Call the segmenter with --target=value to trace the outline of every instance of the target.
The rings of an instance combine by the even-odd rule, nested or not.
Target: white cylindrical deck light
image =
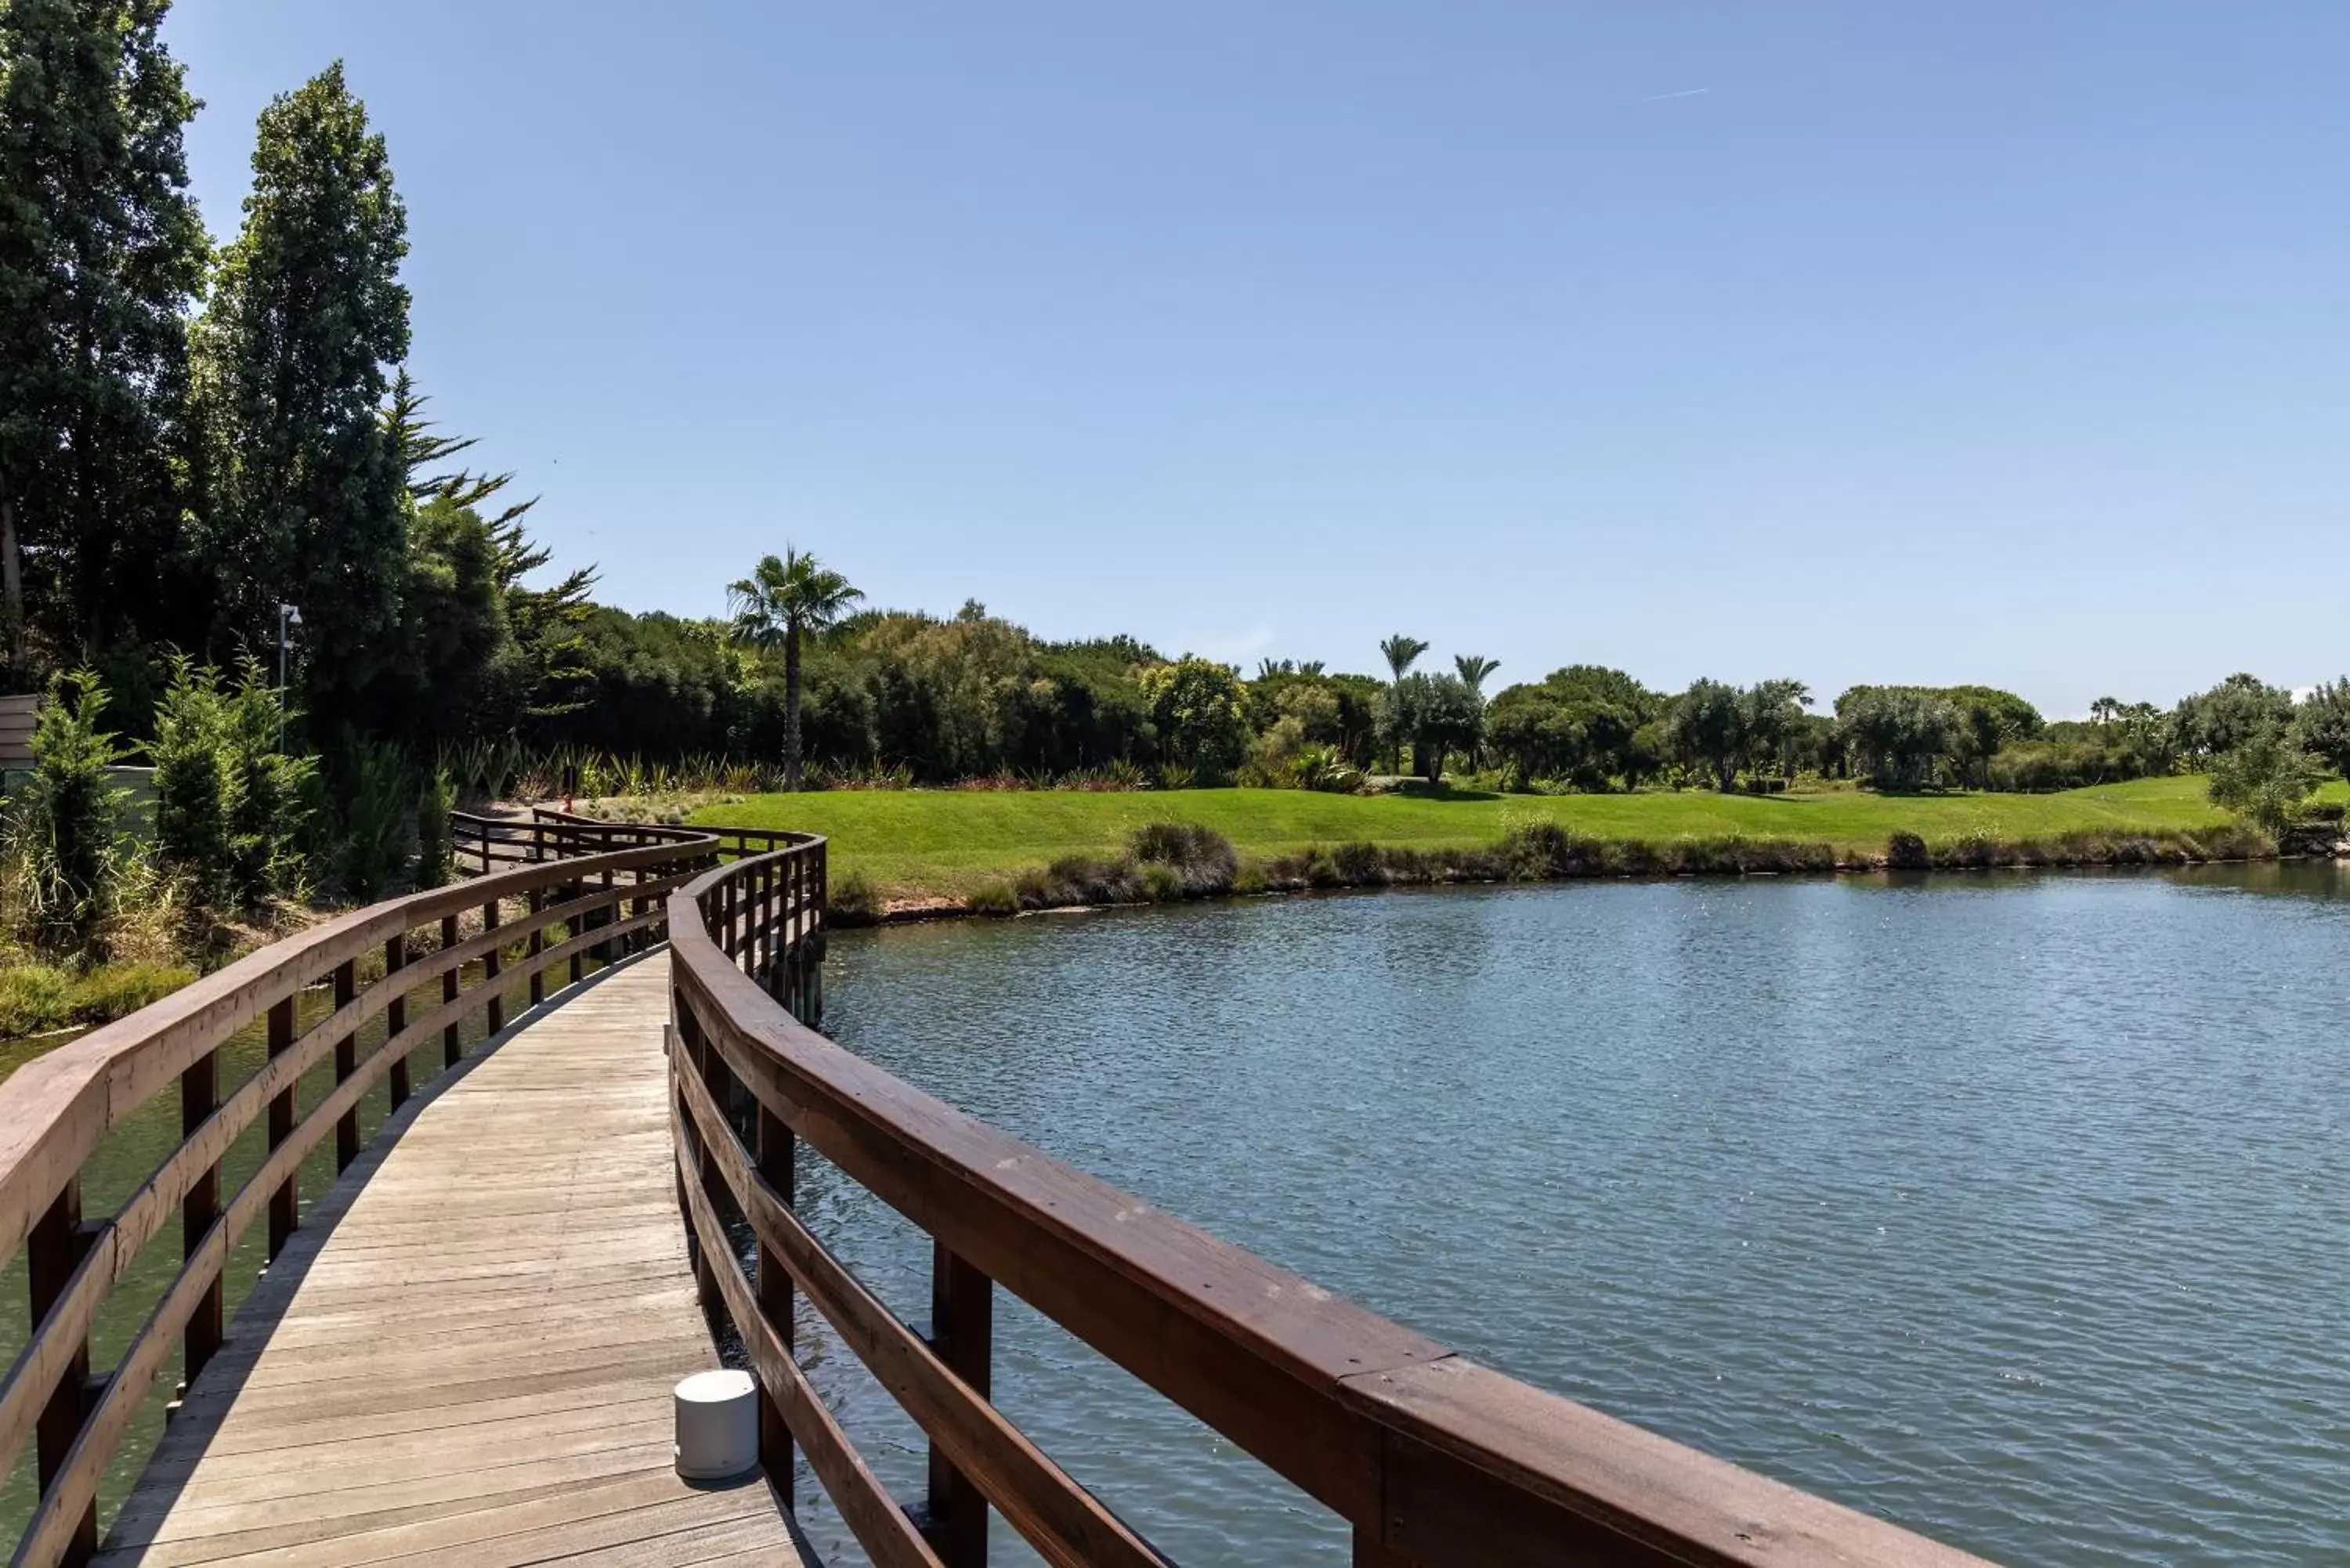
[[[758,1463],[759,1416],[756,1385],[749,1373],[738,1369],[696,1373],[679,1383],[674,1391],[675,1424],[675,1468],[680,1477],[691,1480],[721,1480],[742,1475]]]

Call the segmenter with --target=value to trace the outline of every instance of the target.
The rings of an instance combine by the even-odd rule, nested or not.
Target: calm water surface
[[[842,1043],[1059,1157],[1522,1378],[1968,1548],[2015,1563],[2350,1563],[2350,890],[2331,867],[2267,867],[2178,874],[1619,884],[1250,902],[1225,908],[946,925],[837,940],[827,1025]],[[1332,1517],[1026,1309],[998,1297],[997,1399],[1050,1453],[1183,1563],[1340,1562],[1347,1540]],[[800,1180],[821,1231],[906,1316],[927,1314],[927,1242],[812,1158]],[[918,1437],[860,1368],[817,1341],[818,1378],[901,1496],[920,1493]],[[817,1541],[852,1562],[835,1518],[810,1510]]]

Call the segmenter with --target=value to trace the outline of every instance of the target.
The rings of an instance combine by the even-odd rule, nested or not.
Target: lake
[[[2332,866],[2294,864],[2173,872],[1593,884],[1334,897],[918,928],[835,938],[826,1025],[841,1043],[1059,1157],[1519,1377],[1963,1547],[2019,1564],[2308,1563],[2350,1561],[2350,886]],[[1046,1322],[998,1294],[996,1398],[1041,1445],[1180,1562],[1343,1561],[1347,1539],[1332,1517]],[[806,1155],[800,1187],[816,1229],[909,1319],[927,1315],[928,1242]],[[860,1368],[818,1338],[816,1376],[893,1488],[920,1495],[920,1438]],[[809,1480],[802,1507],[818,1546],[858,1561]],[[1025,1558],[998,1525],[1002,1560]]]

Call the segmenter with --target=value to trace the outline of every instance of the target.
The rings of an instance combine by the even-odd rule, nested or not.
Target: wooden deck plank
[[[774,1495],[762,1480],[720,1488],[690,1488],[670,1469],[671,1390],[677,1377],[717,1364],[690,1272],[676,1205],[661,1042],[669,1004],[666,953],[619,969],[524,1023],[408,1110],[318,1204],[234,1324],[231,1340],[194,1385],[116,1521],[99,1561],[109,1568],[178,1568],[258,1562],[312,1568],[435,1562],[495,1568],[554,1562],[652,1568],[739,1561],[795,1565],[799,1559]]]

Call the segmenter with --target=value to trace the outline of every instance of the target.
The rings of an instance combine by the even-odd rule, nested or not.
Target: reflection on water
[[[1963,1546],[2017,1563],[2303,1563],[2350,1560],[2350,886],[2334,865],[2298,863],[2144,873],[1619,883],[1253,901],[1231,907],[933,927],[837,940],[827,1024],[844,1044],[1062,1158],[1519,1376]],[[998,1307],[997,1399],[1049,1452],[1184,1563],[1341,1560],[1347,1539],[1328,1515],[1022,1306]],[[813,1158],[800,1183],[819,1230],[910,1319],[926,1315],[928,1244]],[[821,1345],[819,1381],[902,1497],[921,1491],[919,1436],[846,1355]],[[821,1507],[807,1510],[819,1542],[856,1560]]]

